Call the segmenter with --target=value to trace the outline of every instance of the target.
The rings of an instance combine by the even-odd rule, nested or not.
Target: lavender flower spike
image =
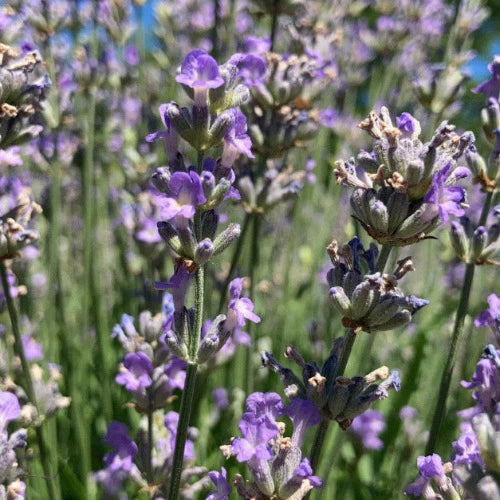
[[[123,360],[123,366],[120,373],[115,380],[119,385],[123,385],[128,390],[132,392],[141,391],[152,384],[151,374],[153,370],[152,362],[146,354],[141,352],[126,354]]]
[[[199,49],[195,49],[186,55],[182,63],[180,71],[176,78],[177,82],[187,86],[194,90],[194,101],[197,106],[206,106],[208,89],[217,88],[223,85],[224,81],[219,72],[219,68],[217,62],[203,50]]]

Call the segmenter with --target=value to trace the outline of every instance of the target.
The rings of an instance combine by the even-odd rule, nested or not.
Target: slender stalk
[[[151,486],[153,483],[153,469],[152,458],[154,434],[153,429],[153,415],[154,411],[153,406],[152,395],[150,391],[148,391],[149,402],[148,406],[147,421],[148,425],[147,448],[147,465],[146,463],[148,481]]]
[[[238,263],[244,243],[246,234],[249,227],[251,218],[250,214],[246,213],[243,223],[240,235],[236,243],[236,246],[232,258],[229,271],[221,289],[219,302],[219,306],[217,312],[222,311],[226,297],[227,290],[230,282],[233,276],[234,271]]]
[[[468,309],[470,294],[473,282],[475,267],[473,263],[466,264],[466,271],[462,287],[460,299],[456,314],[452,337],[444,369],[442,373],[436,405],[433,416],[431,428],[425,451],[426,455],[432,454],[435,450],[438,441],[440,429],[447,412],[446,403],[454,368],[457,350],[463,335],[465,317],[466,317]],[[483,225],[486,221],[493,197],[493,193],[488,193],[485,200],[479,223],[479,225]]]
[[[219,45],[218,32],[220,21],[220,0],[213,0],[213,4],[214,22],[212,29],[211,37],[212,43],[212,54],[215,59],[217,59],[219,54]]]
[[[376,272],[383,272],[385,268],[392,249],[391,245],[387,244],[386,244],[382,246],[378,259],[377,258],[376,269],[375,267]]]
[[[279,14],[279,0],[272,0],[273,2],[273,10],[271,22],[270,40],[271,42],[270,47],[270,51],[272,52],[274,50],[275,46],[275,42],[277,31],[278,22]]]
[[[189,363],[187,367],[185,385],[182,395],[181,404],[179,414],[179,421],[177,431],[172,470],[170,481],[168,500],[177,500],[178,495],[183,464],[184,452],[189,422],[189,418],[191,410],[196,382],[197,366],[196,364]]]
[[[4,261],[0,259],[0,271],[2,286],[6,301],[9,317],[11,324],[14,337],[14,349],[16,354],[20,359],[24,384],[27,395],[31,403],[37,408],[38,407],[29,365],[24,353],[17,312],[10,292],[10,288],[8,283],[7,270]],[[60,493],[56,488],[54,484],[54,477],[49,452],[46,445],[42,428],[36,425],[35,429],[38,447],[40,454],[40,459],[44,473],[48,492],[51,499],[60,499]]]
[[[467,312],[474,274],[475,264],[467,264],[464,280],[462,287],[459,305],[457,311],[452,337],[447,357],[445,366],[442,373],[438,396],[434,413],[430,432],[426,447],[425,454],[428,455],[434,453],[442,423],[446,414],[446,401],[448,394],[454,367],[457,349],[463,333],[464,322]]]
[[[252,237],[250,253],[249,272],[250,285],[249,294],[250,299],[253,301],[255,296],[256,269],[259,261],[259,237],[261,220],[261,216],[258,214],[252,214]],[[246,350],[245,377],[245,385],[246,393],[249,394],[253,392],[254,378],[254,370],[252,363],[253,348],[255,347],[255,323],[249,323],[250,347]]]

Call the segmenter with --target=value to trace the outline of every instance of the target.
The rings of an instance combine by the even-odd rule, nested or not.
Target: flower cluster
[[[239,474],[233,478],[237,491],[242,498],[275,497],[285,499],[291,498],[298,499],[303,498],[311,489],[321,487],[322,483],[321,478],[314,476],[308,459],[302,456],[301,448],[307,429],[319,423],[320,415],[316,408],[307,400],[295,398],[285,407],[279,395],[275,393],[257,393],[250,394],[246,402],[246,410],[239,423],[241,437],[234,438],[230,445],[220,447],[226,457],[235,456],[238,462],[246,463],[252,475],[252,481],[245,481]],[[218,490],[210,498],[223,498],[215,494],[226,495],[231,491],[226,479],[226,472],[223,468],[221,473],[212,472],[211,477]],[[288,416],[294,425],[291,437],[285,437],[285,424],[276,420],[283,415]]]
[[[337,242],[333,241],[328,248],[330,258],[334,267],[328,272],[327,277],[330,287],[329,296],[334,307],[342,316],[343,325],[356,331],[362,330],[368,332],[385,331],[394,329],[409,323],[416,312],[430,302],[414,296],[406,296],[398,287],[398,281],[408,272],[414,270],[411,258],[406,258],[399,261],[396,269],[390,275],[375,271],[375,262],[379,251],[374,244],[368,251],[364,249],[358,238],[355,238],[339,249]]]
[[[451,216],[461,216],[465,215],[466,200],[465,191],[457,182],[470,175],[470,171],[457,163],[474,141],[474,136],[470,131],[458,136],[454,131],[455,127],[444,121],[438,128],[429,142],[423,143],[419,138],[421,130],[420,123],[408,113],[403,113],[398,119],[395,128],[387,109],[382,106],[380,114],[373,112],[359,126],[368,132],[375,139],[372,152],[362,151],[355,160],[337,162],[335,172],[338,182],[354,188],[351,198],[352,213],[369,234],[380,243],[400,246],[411,244],[426,238],[440,222],[447,222]]]

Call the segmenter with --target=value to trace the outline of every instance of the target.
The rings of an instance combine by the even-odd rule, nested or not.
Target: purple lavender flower
[[[487,299],[489,307],[484,311],[475,319],[474,323],[476,327],[490,327],[496,337],[500,339],[500,296],[496,294],[490,294]]]
[[[256,392],[247,397],[246,404],[246,411],[253,414],[257,417],[268,417],[273,423],[283,412],[284,406],[281,398],[279,394],[272,392],[262,393],[264,392]]]
[[[448,222],[450,214],[459,217],[465,215],[465,211],[462,205],[465,201],[465,192],[463,188],[459,186],[451,186],[446,182],[457,178],[453,175],[451,163],[448,163],[433,175],[432,186],[425,196],[424,201],[432,206],[429,216],[432,218],[438,213],[443,223]],[[466,173],[461,170],[459,176]]]
[[[417,466],[419,470],[419,475],[414,482],[407,486],[404,493],[415,496],[420,496],[433,478],[439,482],[446,479],[442,460],[440,456],[436,454],[433,454],[428,456],[419,456],[417,459]]]
[[[470,423],[468,422],[463,422],[460,427],[462,433],[458,439],[452,443],[455,452],[452,455],[452,461],[453,465],[460,464],[471,465],[475,463],[479,465],[483,470],[485,466],[479,447],[476,435]]]
[[[243,437],[234,439],[231,445],[231,449],[238,462],[246,462],[254,459],[259,460],[270,460],[273,455],[269,445],[269,441],[276,437],[279,431],[277,426],[267,417],[258,417],[252,413],[248,412],[244,413],[239,423],[239,428]]]
[[[186,55],[182,63],[180,72],[176,78],[177,82],[194,89],[194,101],[197,106],[206,106],[208,89],[213,88],[217,88],[223,85],[224,81],[219,72],[219,68],[216,61],[204,51],[200,49],[195,49]]]
[[[311,401],[298,398],[293,398],[288,406],[285,408],[284,413],[289,416],[293,423],[292,445],[300,448],[304,440],[306,431],[312,426],[316,425],[321,421],[321,416],[315,405]]]
[[[163,240],[159,234],[156,221],[151,217],[146,217],[142,222],[142,226],[137,232],[135,236],[138,241],[148,244],[152,245],[153,244],[159,243]]]
[[[294,475],[302,479],[307,479],[311,484],[315,488],[322,488],[322,481],[320,477],[313,475],[313,471],[308,458],[304,457],[298,467],[294,471]]]
[[[226,389],[222,387],[219,387],[214,390],[212,394],[214,402],[215,405],[217,409],[222,411],[229,407],[229,404],[228,393]]]
[[[221,472],[215,471],[210,471],[209,476],[211,480],[217,489],[215,491],[211,491],[205,500],[227,500],[231,491],[231,487],[227,480],[227,473],[225,468],[221,466]]]
[[[140,54],[138,49],[136,45],[130,44],[129,44],[125,46],[124,51],[124,56],[126,63],[132,66],[137,66],[140,62]]]
[[[482,83],[473,89],[473,92],[477,93],[481,93],[487,97],[492,98],[496,100],[500,99],[500,56],[496,55],[493,60],[488,66],[488,69],[491,74],[492,75],[490,79]]]
[[[224,144],[221,161],[222,165],[226,168],[230,168],[240,153],[244,154],[250,158],[255,158],[251,150],[251,140],[247,133],[247,120],[244,114],[237,108],[233,108],[227,112],[232,114],[233,124],[227,133],[224,138]]]
[[[176,219],[177,224],[185,224],[185,219],[191,219],[194,215],[196,210],[196,206],[206,202],[199,176],[194,170],[188,172],[175,172],[171,177],[169,181],[169,189],[172,196],[157,196],[157,202],[161,209],[160,216],[167,220]]]
[[[0,149],[0,168],[2,168],[22,165],[22,160],[20,154],[20,147],[15,146],[4,149]]]
[[[356,417],[352,422],[350,429],[359,439],[366,450],[379,450],[383,448],[383,441],[379,438],[379,434],[384,431],[386,426],[384,416],[378,411],[369,409],[362,414]]]
[[[153,142],[161,138],[164,139],[168,157],[171,161],[176,157],[178,149],[178,135],[167,114],[169,107],[176,106],[176,103],[172,102],[159,105],[159,113],[165,129],[164,131],[159,131],[148,134],[145,138],[147,142]]]
[[[9,392],[0,392],[0,435],[4,432],[10,422],[15,420],[19,417],[21,409],[17,397],[13,393]]]
[[[108,426],[104,442],[114,449],[103,457],[106,468],[99,471],[95,474],[96,480],[101,483],[108,493],[113,495],[118,493],[124,480],[130,475],[135,467],[132,459],[137,455],[138,451],[137,445],[129,438],[127,426],[119,422],[113,421]]]
[[[325,127],[330,128],[334,128],[339,117],[339,116],[338,112],[331,108],[325,108],[327,109],[320,110],[319,115],[320,123]]]
[[[269,51],[271,47],[271,41],[269,37],[260,37],[262,38],[250,36],[245,39],[244,44],[244,52],[251,53],[261,55]]]
[[[229,59],[228,64],[232,64],[238,68],[238,75],[242,80],[245,86],[252,88],[262,83],[266,70],[266,63],[264,59],[254,54],[235,54]]]
[[[166,414],[164,420],[164,424],[169,432],[169,444],[172,455],[175,448],[176,435],[178,426],[179,416],[178,412],[171,411]],[[184,460],[191,460],[195,458],[194,447],[194,443],[191,439],[187,439],[185,444],[184,453]]]
[[[183,390],[186,376],[186,372],[187,364],[184,360],[174,357],[170,362],[165,365],[165,369],[164,371],[168,378],[168,383],[169,391],[173,391],[177,389]]]
[[[43,358],[43,352],[41,344],[36,341],[31,335],[23,335],[22,340],[23,350],[27,361],[34,361],[39,360]]]
[[[396,118],[397,126],[402,133],[403,131],[403,136],[409,137],[416,136],[420,135],[421,128],[419,123],[411,114],[407,112],[403,112],[400,116]]]
[[[185,296],[187,292],[192,274],[190,274],[184,261],[182,264],[176,267],[174,274],[168,282],[156,282],[155,287],[160,290],[170,289],[172,292],[174,307],[175,311],[181,311],[184,306]]]
[[[228,308],[228,312],[226,322],[226,327],[228,330],[232,330],[238,326],[244,326],[247,320],[257,323],[260,323],[260,317],[253,312],[254,306],[253,302],[248,298],[245,297],[241,298],[243,278],[236,278],[229,284],[229,290],[231,299]]]
[[[115,380],[119,385],[123,385],[127,390],[132,392],[141,391],[152,384],[151,374],[153,370],[152,362],[144,352],[127,353],[123,359],[123,366],[120,370],[121,372],[116,376]]]

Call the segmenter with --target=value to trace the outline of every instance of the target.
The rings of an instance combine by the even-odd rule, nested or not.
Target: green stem
[[[475,264],[469,262],[466,266],[466,271],[462,287],[460,299],[456,314],[452,337],[444,369],[442,373],[436,405],[433,416],[431,428],[425,451],[426,455],[432,454],[435,450],[438,441],[440,429],[447,412],[446,403],[454,368],[457,350],[463,335],[465,317],[466,317],[468,309],[470,294],[472,287],[475,268]],[[484,225],[486,221],[493,198],[493,193],[489,192],[486,197],[479,222],[479,225]]]
[[[250,285],[249,294],[250,299],[254,302],[255,298],[256,270],[259,260],[259,240],[261,217],[259,214],[253,214],[252,219],[252,236],[250,253],[249,272]],[[246,371],[245,382],[245,387],[247,395],[253,392],[254,380],[254,368],[252,365],[252,360],[253,350],[255,347],[255,324],[251,322],[248,329],[250,337],[250,345],[246,352],[246,360],[245,367]]]
[[[230,282],[233,276],[234,271],[238,263],[241,253],[242,249],[244,245],[245,236],[250,225],[250,221],[251,219],[250,214],[246,213],[243,223],[240,235],[236,243],[236,246],[232,258],[229,271],[221,289],[219,302],[219,306],[217,312],[222,311],[226,297],[226,293]]]
[[[148,424],[147,449],[147,465],[146,463],[147,471],[147,476],[149,485],[153,485],[153,469],[152,458],[154,433],[153,430],[153,415],[154,411],[153,407],[152,394],[148,390],[148,395],[149,399],[147,419]]]
[[[182,395],[176,439],[171,476],[170,480],[168,500],[177,500],[180,484],[183,463],[185,443],[187,438],[187,434],[191,410],[196,383],[197,365],[189,363],[187,367],[185,385]]]
[[[270,41],[271,41],[270,48],[271,53],[275,48],[275,42],[277,31],[278,22],[279,14],[279,0],[273,0],[273,10],[271,22]]]
[[[24,353],[19,325],[17,312],[10,292],[10,288],[8,282],[7,271],[4,260],[0,260],[0,271],[2,286],[14,337],[14,348],[16,355],[20,358],[22,371],[26,393],[31,403],[38,409],[38,406],[29,365]],[[52,466],[49,454],[41,427],[36,426],[35,429],[38,447],[47,487],[51,499],[60,499],[60,493],[55,487],[53,480]]]
[[[384,244],[381,249],[378,259],[377,258],[376,269],[375,267],[376,272],[383,272],[386,266],[389,257],[391,252],[392,246],[388,244]]]
[[[212,29],[211,37],[212,43],[212,54],[215,59],[217,59],[219,54],[219,50],[218,32],[220,20],[220,0],[213,0],[214,23]]]
[[[442,423],[446,414],[446,402],[453,373],[457,349],[461,339],[469,302],[470,293],[472,286],[475,267],[475,264],[471,263],[466,265],[466,270],[459,303],[456,315],[452,337],[444,369],[442,374],[437,401],[430,432],[425,451],[425,455],[429,455],[434,452]]]

